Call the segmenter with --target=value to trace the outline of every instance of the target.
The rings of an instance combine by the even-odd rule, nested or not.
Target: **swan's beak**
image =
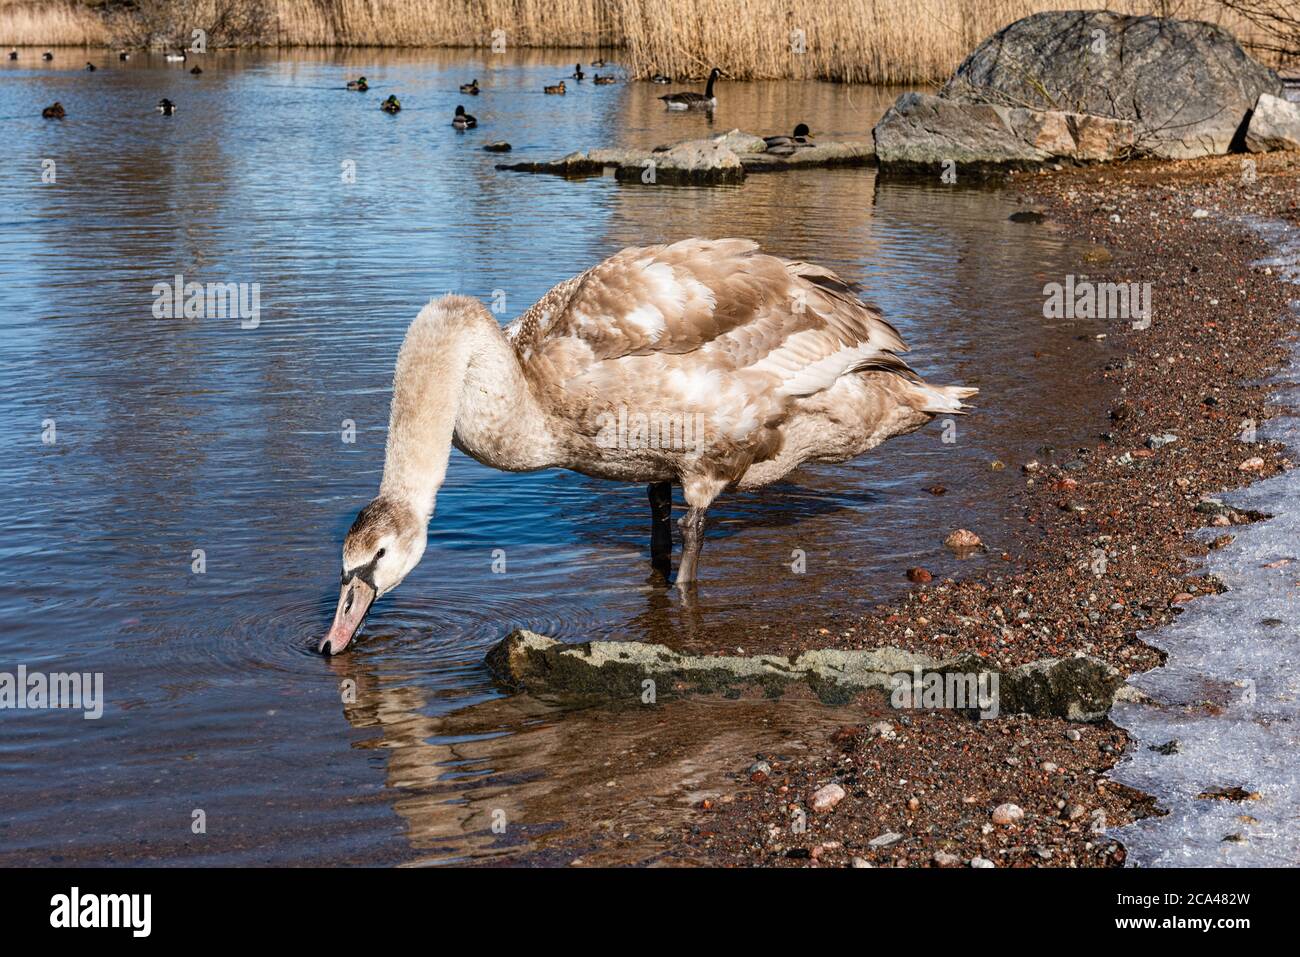
[[[359,629],[375,597],[375,590],[358,576],[354,576],[342,585],[339,601],[333,623],[328,633],[320,642],[317,651],[327,656],[340,654],[348,645]]]

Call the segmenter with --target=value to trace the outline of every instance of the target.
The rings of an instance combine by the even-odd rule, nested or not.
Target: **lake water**
[[[958,561],[940,543],[954,527],[975,528],[996,554],[1016,528],[1003,503],[1019,462],[1087,435],[1087,408],[1073,372],[1105,347],[1094,324],[1044,322],[1042,286],[1079,267],[1073,238],[1045,226],[1011,223],[1012,200],[995,190],[934,182],[879,182],[870,168],[753,175],[735,188],[679,188],[499,172],[481,144],[508,139],[513,160],[550,157],[588,146],[654,144],[734,129],[785,133],[802,120],[822,139],[863,139],[897,92],[806,82],[720,83],[714,116],[665,113],[658,85],[570,83],[567,97],[543,96],[582,51],[483,56],[454,50],[207,54],[201,77],[155,56],[60,50],[48,65],[27,49],[17,63],[0,62],[0,111],[7,140],[0,179],[0,515],[5,523],[0,670],[102,672],[107,705],[99,721],[71,711],[0,711],[0,863],[403,863],[518,854],[585,839],[602,812],[610,833],[660,828],[728,759],[763,736],[788,742],[834,714],[803,706],[677,704],[649,713],[564,712],[498,694],[481,663],[487,647],[519,625],[563,638],[652,640],[699,650],[742,647],[822,626],[834,630],[904,589],[909,566],[958,575],[996,557]],[[374,610],[359,643],[337,660],[311,653],[336,604],[341,536],[380,478],[393,361],[407,324],[429,298],[453,290],[487,299],[502,290],[509,320],[555,284],[623,247],[691,236],[749,236],[777,254],[819,262],[862,284],[913,347],[911,362],[930,381],[979,386],[978,408],[946,443],[939,423],[846,466],[819,466],[759,494],[725,497],[712,511],[696,607],[649,581],[646,491],[564,473],[498,474],[454,452],[422,565]],[[153,286],[181,274],[186,281],[258,283],[261,320],[155,318]],[[457,134],[449,118],[463,101],[481,128]],[[507,806],[512,831],[492,834],[491,811]],[[39,117],[57,99],[68,111],[62,123]],[[396,117],[377,109],[390,92],[405,105]],[[365,74],[370,93],[345,92],[345,80]],[[484,94],[465,98],[456,87],[477,76]],[[789,569],[796,549],[807,554],[806,575]],[[505,550],[507,573],[492,573],[495,549]],[[162,96],[177,102],[174,117],[155,112]],[[653,840],[631,840],[638,860]]]

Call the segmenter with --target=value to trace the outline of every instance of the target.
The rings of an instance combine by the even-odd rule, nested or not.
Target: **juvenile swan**
[[[672,244],[629,248],[555,287],[503,330],[482,302],[450,295],[429,303],[411,324],[397,358],[384,470],[378,495],[357,516],[343,543],[341,594],[332,626],[317,648],[327,654],[342,652],[355,635],[373,601],[398,585],[420,560],[452,445],[485,465],[512,472],[561,467],[604,479],[648,484],[651,509],[651,556],[655,567],[667,573],[671,558],[671,488],[680,483],[686,504],[677,584],[684,592],[695,584],[707,508],[723,490],[756,488],[776,481],[806,462],[843,462],[892,437],[914,431],[938,415],[960,413],[974,388],[928,385],[897,355],[907,349],[896,330],[855,294],[856,288],[821,266],[762,254],[754,241],[689,239]]]

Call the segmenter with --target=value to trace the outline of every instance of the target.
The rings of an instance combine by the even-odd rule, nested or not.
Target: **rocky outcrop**
[[[1068,111],[1134,121],[1138,148],[1145,153],[1167,159],[1224,154],[1240,143],[1246,118],[1262,93],[1280,97],[1283,88],[1276,72],[1252,60],[1225,29],[1206,23],[1148,16],[1133,17],[1102,11],[1042,12],[1017,21],[981,43],[964,61],[939,95],[955,102],[991,104],[1042,111]]]
[[[718,136],[647,149],[627,148],[599,148],[573,153],[556,160],[498,164],[497,169],[551,174],[574,177],[602,175],[609,169],[617,179],[629,182],[684,184],[726,183],[742,180],[747,172],[767,172],[795,168],[869,165],[874,159],[874,150],[869,143],[852,142],[818,143],[799,147],[787,156],[768,152],[763,138],[740,130],[732,130]]]
[[[1300,104],[1268,94],[1260,94],[1251,115],[1245,137],[1245,147],[1252,152],[1264,152],[1278,150],[1300,150]]]
[[[844,702],[859,692],[878,688],[898,707],[930,707],[926,695],[936,687],[963,688],[962,709],[990,716],[1015,712],[1054,716],[1077,721],[1099,721],[1105,717],[1124,680],[1116,670],[1096,658],[1045,659],[1005,671],[992,670],[979,656],[970,655],[942,661],[893,647],[859,651],[832,649],[811,650],[795,656],[759,655],[742,657],[684,655],[658,644],[596,641],[570,645],[523,629],[510,634],[490,650],[485,660],[498,681],[513,691],[629,701],[639,700],[646,691],[646,681],[653,681],[657,698],[697,693],[731,693],[754,688],[776,698],[793,684],[804,684],[826,702]],[[942,706],[958,706],[951,699]]]
[[[1134,148],[1135,126],[1129,121],[1062,111],[1042,111],[988,104],[962,103],[916,92],[903,94],[874,128],[875,149],[880,166],[928,168],[955,162],[958,174],[964,166],[1028,168],[1055,161],[1094,162],[1123,158]]]

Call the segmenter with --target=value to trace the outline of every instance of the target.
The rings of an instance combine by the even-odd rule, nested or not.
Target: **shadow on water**
[[[1074,371],[1106,347],[1097,324],[1044,322],[1041,286],[1077,268],[1070,235],[1006,219],[1013,208],[999,191],[921,182],[878,183],[871,169],[753,175],[735,188],[659,188],[498,172],[483,142],[509,139],[516,158],[549,157],[596,145],[649,145],[738,127],[771,134],[804,120],[824,139],[864,138],[896,92],[800,82],[725,83],[714,116],[666,113],[652,84],[579,85],[562,99],[540,93],[585,55],[528,51],[492,58],[462,51],[352,51],[210,54],[200,77],[152,56],[83,73],[84,61],[0,63],[0,109],[11,146],[0,188],[0,439],[11,452],[0,465],[9,588],[0,593],[0,667],[103,673],[107,706],[98,722],[67,712],[7,714],[0,726],[0,764],[8,785],[0,862],[383,863],[499,853],[505,844],[482,835],[482,814],[500,805],[533,841],[593,794],[618,831],[670,826],[661,814],[757,749],[833,716],[812,706],[681,703],[650,711],[561,713],[530,702],[501,700],[480,665],[486,648],[516,626],[568,639],[643,639],[702,650],[771,644],[813,625],[834,628],[905,589],[907,567],[963,575],[997,559],[1016,518],[1002,512],[1019,463],[1084,432],[1090,403]],[[822,263],[861,283],[914,348],[908,359],[931,381],[980,387],[976,413],[895,441],[857,462],[806,469],[790,482],[722,500],[711,513],[700,602],[693,610],[649,580],[646,491],[563,473],[497,474],[454,453],[422,565],[373,611],[364,639],[339,663],[310,654],[334,607],[341,536],[380,480],[393,361],[407,323],[430,297],[452,290],[504,301],[507,320],[559,282],[624,246],[696,236],[751,236],[772,252]],[[260,320],[156,318],[153,288],[180,275],[187,281],[258,283]],[[484,91],[470,106],[481,127],[464,135],[449,128],[460,84],[477,76]],[[992,550],[963,563],[941,546],[953,527],[975,528]],[[58,99],[69,109],[65,122],[41,121],[40,108]],[[616,809],[638,807],[638,792],[656,808],[629,824]],[[385,117],[377,104],[395,91],[404,111]],[[342,89],[357,74],[372,82],[367,95]],[[171,118],[153,110],[163,95],[179,104]],[[361,696],[339,710],[354,672]],[[46,420],[58,426],[54,445],[40,442]]]

